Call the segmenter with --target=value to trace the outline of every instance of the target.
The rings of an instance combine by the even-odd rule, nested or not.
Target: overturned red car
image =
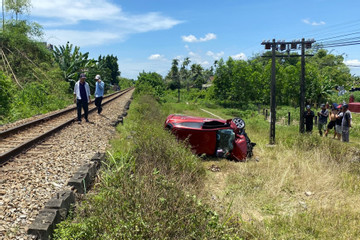
[[[245,161],[247,157],[250,158],[253,154],[253,148],[256,144],[251,142],[245,131],[245,122],[239,118],[235,118],[227,120],[196,117],[172,114],[168,116],[165,122],[165,128],[169,130],[181,140],[187,140],[196,154],[205,154],[209,156],[223,157],[237,161]]]

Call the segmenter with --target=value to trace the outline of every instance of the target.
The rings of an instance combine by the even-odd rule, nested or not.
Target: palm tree
[[[89,53],[87,52],[84,54],[80,52],[80,47],[75,46],[73,51],[73,45],[68,43],[64,46],[54,47],[53,55],[55,59],[55,61],[59,64],[60,68],[63,72],[63,76],[65,80],[70,83],[70,87],[72,88],[77,80],[78,74],[88,68],[95,64],[95,60],[88,60]]]

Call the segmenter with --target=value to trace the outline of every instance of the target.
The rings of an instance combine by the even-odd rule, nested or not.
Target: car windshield
[[[216,128],[226,127],[231,126],[227,123],[225,123],[218,121],[211,121],[207,122],[204,122],[203,125],[203,129]]]

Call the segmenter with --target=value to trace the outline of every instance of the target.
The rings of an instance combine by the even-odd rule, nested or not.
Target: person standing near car
[[[329,114],[329,125],[328,123],[327,128],[325,132],[325,137],[327,136],[330,130],[334,128],[334,137],[335,139],[336,132],[335,128],[336,122],[336,116],[337,112],[335,107],[334,104],[331,106],[331,110]]]
[[[85,73],[81,73],[80,76],[79,80],[75,83],[74,90],[74,103],[76,103],[77,107],[77,120],[80,125],[81,121],[81,108],[83,108],[84,112],[84,117],[87,123],[88,121],[89,123],[88,116],[88,105],[91,101],[90,94],[90,89],[89,84],[85,81],[86,77]]]
[[[338,141],[339,140],[341,140],[342,130],[342,120],[343,116],[342,107],[340,104],[338,107],[338,113],[336,115],[336,122],[335,129]]]
[[[104,93],[104,83],[101,79],[100,75],[96,75],[95,78],[96,81],[95,86],[95,106],[96,104],[98,114],[100,114],[102,112],[102,108],[101,105]]]
[[[345,142],[349,142],[349,130],[351,126],[352,118],[351,112],[348,110],[348,106],[349,105],[345,104],[343,106],[343,111],[342,128],[342,141]]]
[[[318,112],[319,121],[318,122],[318,128],[320,136],[324,135],[323,134],[323,131],[325,128],[327,124],[327,120],[329,113],[325,106],[325,104],[321,104],[321,110],[322,111]]]
[[[310,105],[307,105],[306,108],[307,110],[304,112],[303,116],[305,120],[306,132],[311,133],[313,128],[313,119],[315,115],[313,111],[311,109]]]

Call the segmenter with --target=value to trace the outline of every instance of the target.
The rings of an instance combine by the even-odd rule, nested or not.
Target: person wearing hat
[[[339,140],[341,140],[342,130],[342,117],[343,119],[342,105],[337,105],[339,106],[337,107],[338,113],[336,115],[336,122],[335,129],[338,141]]]
[[[311,109],[310,105],[307,105],[306,108],[306,110],[303,115],[305,122],[306,132],[311,133],[313,128],[313,120],[314,116],[315,116],[313,111]]]
[[[349,128],[351,127],[352,117],[351,113],[348,109],[348,105],[346,104],[344,104],[343,107],[343,113],[342,126],[342,141],[345,142],[349,142]]]
[[[320,136],[322,136],[323,132],[323,131],[325,128],[327,124],[327,120],[329,113],[325,106],[325,104],[321,104],[321,110],[322,111],[318,112],[319,121],[318,122],[318,128]]]
[[[104,93],[104,83],[101,79],[100,75],[96,75],[95,78],[96,83],[95,84],[95,104],[97,108],[98,113],[99,115],[102,111],[102,109],[101,105]]]
[[[85,81],[86,77],[85,73],[81,73],[80,76],[79,80],[75,83],[74,90],[74,103],[76,103],[77,107],[77,120],[80,125],[81,121],[81,108],[83,108],[84,112],[84,117],[87,123],[88,121],[89,123],[88,116],[88,103],[91,102],[90,93],[90,89],[89,84]]]

